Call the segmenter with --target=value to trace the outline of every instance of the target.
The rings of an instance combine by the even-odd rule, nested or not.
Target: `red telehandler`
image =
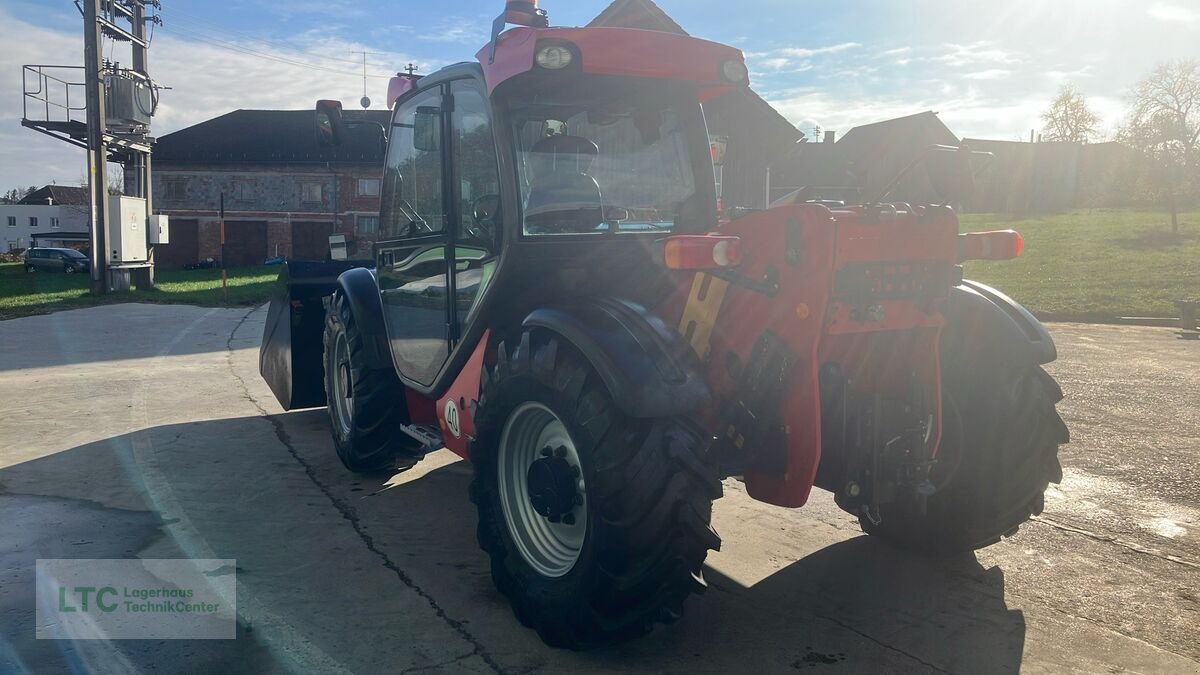
[[[490,556],[492,576],[520,620],[553,646],[584,648],[633,638],[680,616],[684,599],[703,588],[703,561],[721,542],[709,519],[726,477],[743,480],[752,498],[783,507],[802,507],[814,486],[830,491],[866,532],[899,547],[930,553],[967,552],[993,543],[1042,510],[1044,489],[1062,477],[1056,452],[1069,434],[1055,407],[1063,392],[1042,367],[1057,357],[1050,334],[1029,312],[996,290],[963,279],[961,261],[1017,257],[1022,239],[1012,231],[962,234],[951,204],[970,175],[970,151],[930,152],[919,160],[942,198],[940,204],[884,203],[885,194],[854,207],[792,204],[720,219],[703,101],[749,84],[743,54],[734,48],[686,36],[626,28],[551,28],[536,2],[509,2],[476,61],[392,82],[379,238],[370,263],[293,263],[286,267],[265,328],[260,369],[285,409],[328,406],[337,454],[351,471],[378,471],[444,447],[471,461],[479,546]],[[317,105],[318,135],[336,144],[345,127],[338,102]]]

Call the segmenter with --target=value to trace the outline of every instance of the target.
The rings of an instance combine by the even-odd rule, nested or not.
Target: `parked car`
[[[88,272],[90,268],[90,261],[88,257],[75,249],[65,248],[32,248],[27,250],[25,257],[25,272],[62,272],[69,273]]]

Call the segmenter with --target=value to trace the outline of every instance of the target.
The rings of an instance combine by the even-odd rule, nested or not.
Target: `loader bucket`
[[[271,300],[260,351],[260,373],[284,409],[289,410],[326,406],[323,380],[323,334],[325,314],[324,299],[336,290],[338,277],[345,271],[362,265],[357,262],[289,262],[284,265]]]

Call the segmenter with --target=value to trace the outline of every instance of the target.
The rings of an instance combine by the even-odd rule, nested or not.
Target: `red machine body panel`
[[[481,380],[491,334],[489,329],[483,335],[471,356],[454,382],[443,397],[438,400],[436,408],[438,422],[446,448],[464,458],[469,459],[469,443],[475,436],[474,412],[480,394]]]
[[[476,55],[483,67],[489,94],[505,81],[534,69],[538,43],[566,43],[577,47],[581,60],[579,66],[584,73],[617,75],[663,79],[696,83],[706,90],[721,90],[745,85],[749,82],[732,83],[721,78],[722,64],[727,60],[745,61],[742,52],[736,48],[687,36],[648,30],[607,27],[573,28],[540,28],[518,27],[499,35],[494,62],[490,58],[491,46],[486,46]],[[705,91],[704,96],[715,95],[716,91]]]
[[[785,448],[745,448],[745,452],[779,452],[785,458],[782,471],[747,468],[744,478],[752,498],[796,508],[807,502],[822,456],[820,368],[832,362],[858,388],[903,400],[918,385],[925,394],[932,412],[931,442],[935,450],[941,434],[938,341],[943,321],[938,297],[943,286],[947,295],[957,253],[957,221],[951,211],[917,209],[892,213],[865,213],[861,208],[832,212],[820,205],[788,205],[756,213],[723,225],[718,234],[742,237],[742,263],[735,276],[697,272],[686,304],[675,298],[662,309],[684,307],[679,328],[705,362],[715,402],[710,421],[718,436],[732,433],[731,443],[741,451],[742,433],[722,417],[739,402],[738,369],[746,366],[762,336],[769,333],[795,359],[778,403]]]

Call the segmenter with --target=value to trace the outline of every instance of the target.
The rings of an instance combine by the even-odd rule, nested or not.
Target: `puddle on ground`
[[[1050,486],[1046,494],[1047,515],[1052,517],[1056,514],[1072,517],[1078,524],[1103,530],[1112,528],[1117,531],[1135,529],[1163,538],[1175,540],[1195,538],[1194,530],[1200,522],[1200,511],[1142,494],[1134,488],[1115,479],[1094,475],[1078,470],[1068,469],[1060,486]],[[1101,504],[1120,505],[1117,509],[1106,509]]]

